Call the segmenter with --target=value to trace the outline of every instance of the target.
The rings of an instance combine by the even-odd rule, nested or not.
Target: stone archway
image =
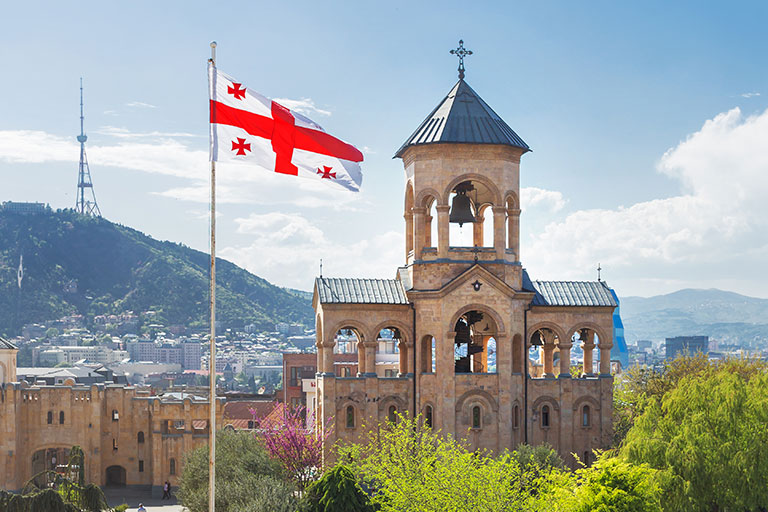
[[[106,468],[105,477],[105,485],[108,487],[126,487],[126,471],[124,467],[118,465],[114,465]]]

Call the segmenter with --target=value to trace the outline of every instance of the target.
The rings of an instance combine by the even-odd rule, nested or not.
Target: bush
[[[315,482],[308,487],[299,507],[299,512],[335,512],[339,511],[350,512],[374,512],[374,508],[369,499],[358,483],[354,473],[349,467],[340,464],[324,474],[321,479]]]

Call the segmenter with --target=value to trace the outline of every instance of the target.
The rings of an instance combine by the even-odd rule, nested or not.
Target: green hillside
[[[25,323],[55,319],[67,314],[80,313],[89,317],[132,310],[137,313],[149,310],[157,311],[157,318],[169,325],[206,326],[208,322],[209,255],[172,242],[161,242],[130,228],[103,219],[81,216],[70,209],[37,215],[18,215],[0,211],[0,334],[15,335]],[[217,319],[226,327],[237,327],[252,323],[266,330],[281,321],[312,325],[311,303],[306,297],[275,286],[227,261],[217,259]],[[24,276],[21,291],[17,285],[19,254],[23,254]]]

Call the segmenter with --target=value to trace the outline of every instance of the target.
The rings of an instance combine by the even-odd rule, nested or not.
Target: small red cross
[[[334,172],[332,173],[330,172],[332,168],[333,167],[323,166],[323,170],[318,169],[316,174],[320,174],[321,175],[321,179],[329,179],[333,178],[334,180],[336,177],[336,173]]]
[[[232,151],[237,151],[236,155],[246,155],[246,151],[251,151],[251,143],[246,143],[246,140],[242,138],[237,138],[237,142],[232,141]]]
[[[246,88],[241,89],[242,83],[233,83],[234,87],[228,86],[227,92],[234,95],[235,99],[241,100],[245,98],[245,94]]]

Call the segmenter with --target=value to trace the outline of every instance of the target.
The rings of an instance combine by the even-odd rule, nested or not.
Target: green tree
[[[541,501],[541,509],[557,512],[661,512],[661,492],[655,471],[646,465],[635,465],[619,459],[603,455],[590,467],[584,467],[576,471],[575,475],[562,478],[549,488],[549,492],[543,495]]]
[[[722,364],[710,364],[696,374],[681,378],[672,390],[650,400],[628,434],[622,454],[631,463],[646,463],[659,470],[660,481],[665,493],[665,511],[714,511],[723,509],[757,511],[768,504],[768,373],[754,371],[757,365],[749,360],[733,360]]]
[[[360,486],[353,471],[342,463],[325,473],[322,477],[307,488],[299,506],[299,512],[335,512],[339,511],[350,512],[373,512],[375,509],[371,503],[369,498]]]
[[[59,330],[56,328],[52,327],[48,329],[47,328],[45,335],[45,339],[50,339],[59,335]]]
[[[219,431],[216,436],[216,510],[223,512],[292,512],[296,510],[295,488],[285,481],[281,465],[270,458],[261,442],[248,432],[235,432]],[[183,505],[193,512],[206,512],[208,508],[208,446],[204,445],[188,453],[185,458],[178,495]]]
[[[365,483],[375,489],[371,501],[384,512],[423,512],[470,511],[491,512],[513,510],[532,510],[547,477],[528,478],[512,453],[504,452],[496,458],[485,452],[473,452],[453,437],[444,437],[440,433],[422,425],[421,421],[400,417],[396,423],[389,423],[371,432],[367,443],[363,445],[347,445],[339,449],[340,458],[351,466]]]

